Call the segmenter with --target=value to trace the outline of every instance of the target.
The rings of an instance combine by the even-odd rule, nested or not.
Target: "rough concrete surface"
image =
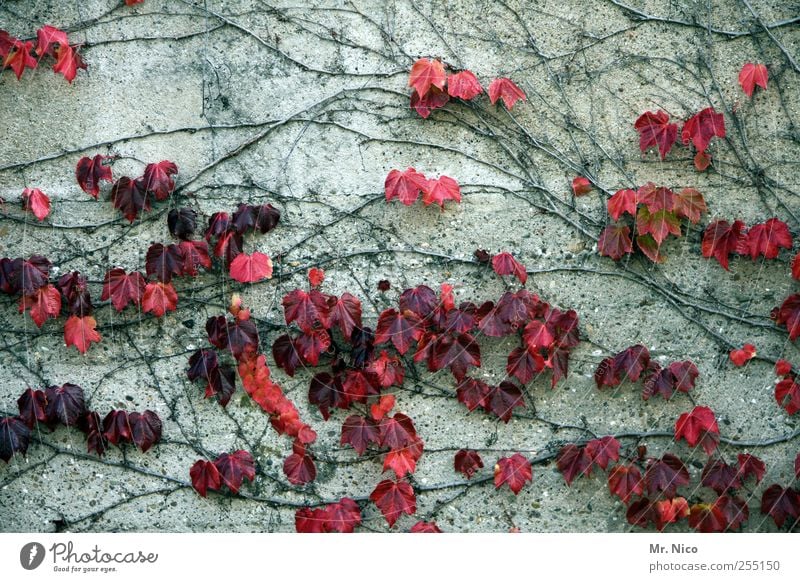
[[[0,464],[0,531],[294,531],[294,509],[352,496],[363,506],[363,531],[387,531],[387,524],[367,497],[381,477],[381,455],[357,455],[338,443],[345,410],[325,422],[307,397],[311,369],[289,377],[273,365],[273,375],[317,432],[318,480],[306,488],[290,487],[280,468],[292,442],[271,429],[267,418],[240,388],[225,410],[185,377],[187,357],[206,344],[204,320],[223,313],[232,292],[239,292],[257,319],[264,351],[285,329],[280,302],[313,265],[326,269],[326,291],[361,296],[369,325],[410,285],[452,283],[459,300],[485,301],[520,285],[473,260],[474,249],[509,250],[528,267],[528,288],[555,305],[578,311],[582,341],[571,355],[569,377],[551,390],[549,374],[526,386],[526,403],[507,424],[458,403],[451,374],[416,369],[396,392],[397,409],[412,417],[426,448],[415,475],[418,513],[401,518],[393,530],[406,531],[418,519],[435,520],[444,531],[631,531],[623,507],[598,473],[566,486],[551,457],[562,444],[604,434],[620,434],[625,454],[645,443],[651,456],[672,450],[687,461],[693,482],[683,493],[693,502],[714,497],[698,483],[706,454],[668,436],[678,415],[698,404],[712,406],[720,422],[723,458],[750,451],[766,460],[765,482],[744,491],[751,510],[745,531],[776,531],[773,522],[758,512],[764,484],[793,482],[792,460],[800,450],[797,421],[775,403],[773,362],[781,356],[800,364],[799,348],[770,319],[770,310],[800,286],[789,277],[789,251],[772,261],[733,258],[730,273],[700,255],[701,228],[717,216],[754,223],[777,215],[800,236],[800,76],[800,3],[778,0],[653,1],[309,0],[150,0],[131,8],[118,0],[8,0],[0,3],[0,28],[29,39],[44,23],[66,28],[88,64],[71,86],[44,66],[17,81],[8,70],[0,78],[0,193],[6,202],[0,221],[0,256],[47,255],[60,275],[75,269],[87,275],[103,340],[84,355],[63,346],[63,316],[37,329],[11,296],[0,296],[0,413],[16,414],[16,398],[26,388],[73,382],[85,388],[91,409],[155,410],[164,420],[164,441],[148,453],[113,447],[103,459],[85,453],[84,435],[74,429],[36,430],[27,457]],[[129,308],[119,315],[100,298],[103,275],[112,266],[144,270],[144,255],[151,242],[170,240],[165,218],[169,207],[190,206],[204,216],[267,200],[282,210],[282,223],[271,234],[247,237],[244,248],[282,257],[271,280],[250,286],[233,283],[217,262],[208,274],[178,280],[179,309],[158,320]],[[710,206],[702,223],[665,243],[666,262],[657,266],[638,257],[618,263],[597,254],[596,238],[608,220],[604,202],[612,192],[651,181],[673,188],[696,187]],[[107,185],[96,203],[74,181],[77,159],[98,153],[118,155],[113,174],[138,176],[146,162],[168,159],[179,164],[178,193],[130,225],[109,203]],[[529,96],[509,113],[482,96],[472,104],[452,102],[425,121],[409,108],[408,69],[422,55],[473,70],[485,85],[494,77],[511,76]],[[645,344],[660,363],[691,358],[701,372],[692,394],[642,401],[639,384],[598,391],[592,376],[601,359],[635,343]],[[632,122],[645,110],[665,109],[678,121],[710,105],[724,113],[729,135],[712,143],[713,168],[696,173],[689,148],[676,146],[664,162],[652,151],[641,155]],[[196,459],[241,448],[253,451],[259,475],[238,495],[200,497],[189,486],[189,468]],[[463,187],[463,202],[444,209],[384,202],[383,182],[388,170],[412,166],[430,175],[452,175]],[[463,446],[480,450],[486,466],[477,477],[490,476],[496,459],[518,451],[534,459],[534,481],[517,496],[485,479],[471,484],[453,470],[453,453]],[[483,367],[475,373],[492,384],[502,381],[512,340],[481,339]],[[53,198],[53,213],[41,224],[22,212],[18,198],[23,187],[39,187]],[[747,61],[769,65],[769,89],[746,98],[735,79]],[[731,366],[727,352],[745,342],[757,344],[759,356],[742,369]],[[573,198],[569,185],[575,175],[587,175],[596,186],[588,196]],[[381,279],[392,282],[386,294],[376,290]]]

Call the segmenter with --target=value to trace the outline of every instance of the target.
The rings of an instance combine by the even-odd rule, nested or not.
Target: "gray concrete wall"
[[[222,313],[232,291],[239,291],[258,319],[265,350],[282,331],[281,296],[303,282],[308,267],[323,266],[329,293],[348,290],[361,297],[369,323],[409,285],[453,283],[459,300],[484,301],[515,285],[472,261],[475,248],[512,251],[532,272],[527,287],[555,305],[578,310],[583,342],[573,353],[569,378],[551,390],[545,377],[527,387],[528,407],[506,424],[458,404],[448,372],[411,374],[397,394],[398,409],[412,417],[427,448],[414,477],[418,492],[418,515],[401,519],[395,529],[405,530],[418,519],[435,519],[445,531],[629,531],[624,506],[610,497],[604,479],[594,476],[567,487],[552,461],[536,463],[533,483],[516,496],[489,483],[467,486],[451,467],[454,450],[465,447],[480,449],[489,476],[496,458],[515,451],[544,458],[563,444],[594,434],[670,432],[678,415],[701,403],[717,411],[722,435],[738,443],[720,447],[726,460],[751,451],[768,462],[767,482],[790,483],[798,439],[781,440],[798,426],[774,401],[772,358],[800,360],[797,345],[769,320],[770,310],[799,287],[788,275],[789,252],[776,261],[733,260],[730,273],[700,255],[700,229],[666,244],[667,263],[656,266],[637,258],[618,264],[597,255],[596,238],[606,221],[605,201],[609,193],[649,181],[675,188],[696,187],[707,197],[709,215],[754,223],[777,215],[798,232],[800,150],[797,65],[800,46],[797,3],[772,1],[694,3],[643,1],[406,1],[298,2],[149,0],[134,8],[109,0],[77,2],[10,0],[0,5],[0,28],[30,38],[46,22],[69,30],[89,65],[71,85],[44,67],[17,81],[8,70],[0,77],[0,195],[7,200],[0,228],[0,256],[48,255],[61,274],[76,269],[90,277],[92,297],[99,302],[103,274],[112,266],[141,270],[149,243],[169,240],[165,214],[170,205],[188,205],[206,216],[243,202],[272,202],[284,212],[280,227],[268,235],[247,239],[246,248],[284,257],[271,281],[247,286],[232,284],[220,267],[196,279],[178,280],[179,309],[160,320],[103,305],[95,310],[104,339],[84,356],[63,346],[63,317],[37,330],[12,298],[0,297],[0,411],[14,414],[16,397],[26,388],[73,382],[83,386],[93,409],[156,410],[165,421],[163,443],[147,454],[114,448],[102,459],[86,455],[80,432],[38,430],[27,456],[0,466],[0,531],[294,531],[294,506],[351,496],[363,501],[364,530],[386,531],[386,523],[366,497],[381,477],[382,459],[339,447],[342,410],[326,423],[306,397],[311,370],[290,378],[273,366],[273,374],[318,433],[319,478],[311,488],[289,487],[280,467],[291,447],[240,389],[225,411],[185,378],[187,356],[205,343],[204,319]],[[75,184],[74,167],[80,156],[116,154],[115,175],[139,175],[145,162],[169,159],[179,164],[179,196],[130,225],[112,208],[105,192],[96,203]],[[408,108],[407,70],[419,56],[437,56],[453,66],[471,68],[485,84],[497,75],[515,78],[529,97],[509,114],[482,97],[473,105],[453,103],[424,121]],[[598,392],[591,377],[601,359],[633,343],[644,343],[660,362],[691,358],[701,371],[693,394],[642,402],[639,385]],[[729,138],[713,142],[714,169],[696,173],[688,148],[676,147],[663,163],[654,153],[640,154],[633,122],[642,111],[663,108],[680,120],[710,105],[725,113]],[[200,498],[187,484],[189,467],[199,457],[239,448],[253,451],[260,475],[237,496]],[[454,177],[463,185],[463,201],[444,210],[384,203],[382,183],[389,169],[409,167]],[[625,452],[645,443],[653,455],[670,449],[687,459],[696,484],[706,456],[658,435],[622,439]],[[17,204],[23,187],[40,187],[53,198],[53,214],[41,225],[24,216]],[[770,65],[770,89],[748,100],[735,80],[747,60]],[[492,384],[501,381],[511,341],[485,340],[481,375]],[[746,531],[772,531],[775,525],[758,512],[761,487],[747,494],[751,512]],[[734,369],[726,354],[748,340],[764,358]],[[581,173],[600,186],[573,200],[568,183]],[[694,500],[709,498],[710,491],[699,487],[685,492]],[[763,448],[746,445],[774,438],[783,441]],[[382,278],[393,285],[385,295],[375,289]]]

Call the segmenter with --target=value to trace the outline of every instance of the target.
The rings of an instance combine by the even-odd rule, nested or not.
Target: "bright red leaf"
[[[775,322],[779,325],[785,325],[788,331],[790,339],[793,341],[800,336],[800,294],[796,293],[787,297],[779,308],[775,312]]]
[[[436,109],[441,108],[449,102],[449,95],[445,92],[433,86],[429,92],[421,96],[415,91],[411,92],[410,107],[416,111],[419,115],[425,119],[429,117],[431,112]]]
[[[610,216],[615,220],[619,220],[620,216],[626,212],[632,216],[635,216],[637,204],[637,194],[634,190],[628,189],[623,189],[618,191],[607,200],[607,208]]]
[[[47,319],[58,317],[61,310],[61,293],[52,285],[48,284],[41,287],[33,294],[24,296],[20,298],[19,311],[21,313],[30,308],[30,315],[39,329]]]
[[[270,257],[265,254],[258,252],[254,252],[250,255],[242,253],[235,257],[229,266],[229,272],[231,277],[235,280],[242,283],[250,283],[255,282],[272,277],[273,267]]]
[[[284,297],[282,301],[286,323],[289,324],[295,321],[303,331],[310,332],[314,330],[317,321],[325,328],[329,327],[329,320],[332,298],[314,289],[307,293],[300,289],[295,289]]]
[[[38,61],[30,54],[33,47],[33,43],[29,41],[24,41],[14,38],[11,42],[11,47],[2,62],[3,68],[10,67],[14,72],[19,81],[26,68],[34,69],[37,67]]]
[[[713,107],[709,107],[696,114],[686,121],[681,132],[682,140],[685,146],[691,141],[697,150],[702,152],[706,150],[711,139],[716,136],[722,138],[726,136],[725,124],[723,115],[715,111]]]
[[[757,355],[756,348],[751,344],[744,344],[743,348],[733,350],[729,353],[729,357],[735,366],[740,367]]]
[[[52,53],[52,44],[68,45],[67,34],[63,31],[50,25],[46,25],[37,30],[37,41],[36,52],[40,57]]]
[[[447,88],[448,94],[452,97],[458,98],[469,101],[483,92],[483,88],[474,73],[468,70],[464,70],[447,77]]]
[[[50,198],[40,190],[36,188],[33,189],[25,188],[21,196],[24,210],[32,212],[40,222],[50,214]]]
[[[780,248],[792,249],[792,237],[786,223],[776,218],[772,218],[763,223],[754,225],[747,231],[746,236],[741,242],[740,254],[748,254],[754,261],[760,254],[767,259],[773,259],[777,258]]]
[[[710,408],[702,406],[697,406],[691,412],[682,414],[678,419],[675,426],[675,439],[678,440],[684,438],[690,446],[694,447],[700,444],[707,454],[711,454],[716,448],[719,441],[719,430],[714,413]]]
[[[178,296],[174,288],[171,283],[155,282],[151,282],[146,285],[142,298],[142,308],[144,313],[152,313],[157,317],[161,317],[168,311],[175,311],[177,307]]]
[[[701,246],[702,254],[705,258],[709,258],[713,256],[725,270],[729,270],[729,255],[737,252],[743,239],[743,233],[745,226],[743,222],[736,219],[732,225],[724,220],[718,220],[708,225],[704,232]]]
[[[397,198],[405,205],[410,206],[417,200],[419,196],[427,187],[428,181],[424,175],[410,167],[402,172],[396,169],[391,170],[387,176],[385,182],[385,195],[387,202]]]
[[[79,53],[76,46],[72,46],[64,44],[58,46],[55,51],[56,62],[53,67],[54,72],[58,73],[63,75],[67,81],[71,84],[77,74],[78,69],[87,69],[87,65],[82,58]]]
[[[104,279],[102,295],[101,300],[105,301],[110,298],[115,309],[120,312],[131,302],[138,306],[141,302],[146,286],[145,280],[141,273],[137,272],[126,274],[124,270],[120,268],[114,268],[107,272]]]
[[[433,86],[441,90],[445,89],[446,76],[444,68],[440,60],[433,60],[425,58],[420,58],[412,66],[408,83],[408,86],[414,88],[419,95],[424,95],[428,93],[429,89]]]
[[[696,224],[700,221],[701,215],[707,211],[707,206],[704,197],[698,190],[691,188],[685,188],[675,195],[673,201],[674,209],[678,218],[684,218],[689,220],[692,224]]]
[[[410,528],[409,533],[442,533],[442,531],[435,522],[431,522],[419,521]]]
[[[740,72],[738,78],[739,83],[742,89],[747,96],[751,98],[756,85],[760,86],[762,89],[766,90],[768,81],[768,71],[766,65],[762,64],[745,63]]]
[[[526,101],[526,94],[514,82],[507,78],[498,78],[492,81],[488,89],[490,101],[493,105],[500,99],[502,99],[507,109],[510,111],[518,100]]]
[[[64,338],[67,347],[74,346],[83,354],[87,351],[91,343],[101,342],[101,336],[96,330],[96,320],[91,316],[86,316],[80,317],[73,315],[66,320],[64,328]]]
[[[422,199],[424,205],[437,204],[443,209],[445,201],[450,200],[461,203],[461,194],[460,187],[457,181],[447,176],[441,176],[440,178],[428,180],[426,187],[423,188]]]
[[[640,140],[640,150],[644,152],[651,147],[657,146],[661,159],[664,159],[672,147],[677,138],[678,125],[674,123],[669,123],[670,116],[665,112],[660,110],[656,112],[646,112],[639,116],[634,124],[634,128],[639,132]]]
[[[776,384],[775,389],[775,398],[778,404],[786,410],[788,414],[793,415],[800,410],[800,384],[793,377],[785,377]]]
[[[509,488],[517,495],[527,482],[532,481],[532,468],[529,460],[519,453],[516,453],[508,458],[504,457],[499,459],[494,468],[494,483],[497,490],[504,484],[508,484]]]

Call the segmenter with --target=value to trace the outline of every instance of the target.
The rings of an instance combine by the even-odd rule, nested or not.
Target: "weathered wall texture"
[[[643,442],[654,455],[670,447],[688,460],[695,483],[706,456],[667,437],[677,416],[697,403],[711,406],[719,415],[725,458],[752,451],[768,462],[767,482],[791,483],[797,423],[774,403],[772,361],[780,356],[800,361],[797,345],[769,320],[770,309],[798,287],[788,276],[788,252],[775,261],[734,260],[730,274],[700,255],[700,227],[666,244],[667,262],[658,266],[636,258],[618,264],[597,255],[596,240],[607,219],[604,202],[613,191],[651,181],[675,188],[694,186],[706,195],[711,217],[739,218],[750,223],[778,215],[799,235],[799,54],[798,3],[775,0],[692,2],[418,0],[373,1],[149,0],[134,8],[113,0],[72,2],[11,0],[0,5],[0,27],[29,38],[44,23],[67,28],[90,66],[70,85],[47,69],[27,73],[20,83],[6,70],[0,80],[0,193],[7,201],[0,225],[0,256],[45,254],[60,274],[76,269],[90,277],[92,297],[99,303],[103,274],[112,266],[141,270],[149,243],[170,240],[165,218],[169,205],[188,205],[203,214],[234,209],[238,201],[271,202],[283,211],[282,223],[274,232],[246,240],[246,248],[283,256],[271,281],[249,286],[234,285],[219,267],[196,279],[178,280],[179,310],[159,319],[102,305],[95,310],[104,340],[83,356],[63,346],[63,317],[38,330],[10,297],[0,299],[0,412],[12,414],[23,388],[75,382],[84,388],[94,409],[156,410],[165,420],[165,441],[147,454],[113,448],[105,458],[87,455],[80,432],[40,430],[27,456],[0,466],[0,530],[72,531],[293,531],[295,506],[353,496],[364,502],[364,530],[386,531],[386,522],[366,499],[381,475],[381,460],[339,446],[342,410],[326,423],[307,397],[310,370],[290,378],[273,366],[274,375],[319,434],[317,483],[305,489],[290,488],[280,468],[291,441],[277,435],[240,389],[225,411],[185,378],[187,356],[205,343],[205,318],[222,313],[233,291],[240,292],[257,317],[265,350],[284,329],[280,297],[303,282],[309,266],[327,270],[326,290],[360,295],[370,324],[407,286],[452,282],[459,300],[483,301],[514,285],[473,261],[474,249],[511,250],[532,273],[527,287],[555,305],[578,310],[583,340],[572,356],[569,378],[550,391],[548,375],[527,387],[527,406],[506,425],[457,403],[450,374],[411,373],[397,395],[398,409],[412,416],[427,448],[415,476],[419,512],[398,522],[401,531],[418,519],[434,519],[446,531],[629,531],[622,504],[612,499],[602,478],[580,479],[568,489],[551,458],[560,445],[596,434],[640,433],[622,440],[626,452]],[[407,70],[419,56],[438,56],[454,67],[472,68],[483,81],[509,75],[525,89],[529,99],[509,113],[482,97],[473,105],[452,103],[425,121],[408,108]],[[112,208],[106,192],[97,203],[78,188],[73,171],[79,157],[113,152],[115,175],[139,175],[145,162],[171,159],[179,165],[178,195],[130,225]],[[692,396],[642,401],[636,385],[598,392],[591,376],[602,358],[634,343],[644,343],[661,362],[689,358],[702,373]],[[640,153],[632,122],[641,112],[661,108],[682,119],[710,105],[725,113],[729,136],[713,144],[714,169],[697,174],[687,148],[676,148],[666,161]],[[196,459],[238,448],[252,450],[260,473],[241,497],[198,497],[188,484],[188,469]],[[407,167],[455,177],[463,186],[463,201],[444,210],[384,203],[382,181],[390,169]],[[518,450],[536,459],[533,484],[516,496],[485,481],[470,486],[452,468],[453,451],[466,446],[482,451],[488,476],[497,457]],[[20,212],[17,198],[25,186],[39,186],[55,200],[52,216],[41,224]],[[747,60],[770,65],[770,89],[747,100],[735,80]],[[511,341],[483,340],[483,377],[492,384],[501,381]],[[726,353],[749,340],[764,358],[734,369]],[[749,531],[772,531],[775,526],[757,511],[761,488],[751,490]],[[572,177],[581,173],[600,186],[577,200],[568,193]],[[375,289],[382,278],[393,285],[385,295]],[[746,446],[767,439],[778,443],[764,448]],[[706,489],[686,492],[703,499]]]

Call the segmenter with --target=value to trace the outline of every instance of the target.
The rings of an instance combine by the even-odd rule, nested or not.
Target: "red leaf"
[[[255,252],[250,255],[242,253],[235,257],[229,266],[229,272],[232,278],[241,283],[250,283],[255,282],[272,277],[273,267],[270,257],[260,252]]]
[[[105,180],[109,182],[113,181],[111,168],[104,165],[103,161],[113,159],[112,156],[105,156],[98,154],[92,158],[86,157],[81,158],[76,166],[76,179],[82,190],[97,199],[100,189],[100,182]]]
[[[751,344],[746,344],[740,349],[732,350],[729,354],[730,359],[735,366],[739,367],[743,366],[756,355],[756,348]]]
[[[429,89],[433,86],[441,90],[445,89],[446,76],[444,68],[440,60],[432,60],[425,58],[420,58],[412,66],[409,79],[408,86],[414,88],[419,95],[424,95],[428,93]]]
[[[516,453],[509,458],[500,458],[494,468],[494,483],[497,490],[506,482],[516,496],[527,482],[532,481],[532,468],[529,460],[519,453]]]
[[[184,255],[182,249],[177,244],[164,245],[161,243],[155,243],[150,246],[146,254],[146,272],[148,276],[154,275],[160,281],[164,283],[169,283],[172,279],[173,275],[179,275],[183,274]]]
[[[428,180],[426,186],[423,190],[422,200],[424,205],[427,206],[433,203],[438,204],[444,210],[444,201],[451,200],[461,203],[461,193],[459,185],[457,181],[447,176],[441,176],[440,178]]]
[[[675,195],[674,202],[674,209],[678,217],[688,219],[692,224],[696,224],[700,221],[701,215],[707,211],[707,207],[703,195],[695,189],[691,188],[686,188]]]
[[[775,316],[776,324],[786,326],[789,334],[790,340],[795,341],[800,335],[800,294],[794,294],[787,297],[782,304],[777,310]]]
[[[29,41],[24,41],[14,38],[11,42],[11,46],[2,63],[3,68],[10,67],[14,72],[19,81],[26,68],[36,69],[38,62],[30,53],[33,47],[33,43]]]
[[[216,465],[212,462],[204,460],[199,460],[190,468],[190,475],[193,487],[201,497],[206,497],[208,490],[218,491],[221,486],[221,477]]]
[[[130,6],[143,3],[145,1],[143,0],[125,0],[125,4],[129,6]]]
[[[555,338],[548,327],[539,320],[534,320],[527,324],[523,331],[522,337],[529,351],[536,351],[540,349],[547,349],[555,342]]]
[[[437,305],[438,301],[435,292],[429,287],[425,285],[420,285],[414,288],[405,290],[400,296],[399,301],[400,310],[404,312],[408,310],[421,318],[425,318],[433,312]]]
[[[412,420],[407,416],[401,413],[396,413],[393,417],[383,419],[378,426],[380,433],[380,446],[392,449],[400,449],[414,443],[417,439],[417,434]]]
[[[359,506],[353,499],[345,497],[337,503],[326,505],[325,510],[327,519],[324,524],[324,531],[344,533],[352,533],[355,527],[361,523],[361,514]]]
[[[311,332],[314,328],[318,321],[323,327],[328,328],[332,300],[330,296],[323,294],[316,290],[312,290],[308,293],[300,289],[295,289],[283,298],[282,303],[284,308],[285,320],[287,324],[295,321],[304,332]]]
[[[380,441],[380,431],[378,427],[372,420],[359,415],[352,415],[347,418],[342,425],[341,444],[350,444],[360,456],[366,451],[370,443],[378,444]]]
[[[463,379],[470,367],[480,367],[481,363],[479,345],[472,335],[465,333],[454,336],[450,334],[441,335],[435,342],[429,361],[429,368],[433,371],[449,368],[457,381]]]
[[[71,84],[77,74],[78,69],[87,69],[87,65],[78,52],[76,46],[72,46],[65,44],[61,44],[55,50],[56,62],[53,67],[54,72],[58,73],[63,75],[67,81]]]
[[[586,177],[578,176],[573,179],[572,184],[572,190],[574,195],[579,197],[587,194],[591,192],[592,187],[590,181]]]
[[[800,386],[794,378],[790,377],[786,377],[777,383],[775,387],[775,397],[778,404],[786,410],[788,414],[793,415],[800,410]]]
[[[710,166],[712,159],[710,155],[703,151],[698,151],[694,158],[694,164],[696,168],[699,172],[703,172]]]
[[[716,136],[722,138],[726,136],[725,124],[723,115],[715,111],[713,107],[709,107],[692,116],[684,125],[681,132],[682,140],[685,146],[691,141],[697,150],[702,152],[706,150],[711,139]]]
[[[309,389],[309,402],[318,406],[325,420],[329,419],[331,407],[345,409],[350,406],[350,401],[342,386],[340,375],[333,376],[328,373],[324,372],[315,375],[312,379]]]
[[[579,447],[574,444],[567,444],[560,449],[556,460],[556,464],[558,469],[562,474],[569,487],[576,477],[583,475],[590,475],[592,460],[586,453],[583,447]]]
[[[741,487],[738,470],[720,459],[709,459],[704,468],[702,473],[701,482],[703,486],[711,488],[720,496],[729,489],[737,489]]]
[[[775,365],[775,374],[779,376],[785,376],[791,373],[792,369],[792,363],[784,359],[779,359]]]
[[[132,431],[128,412],[121,410],[116,410],[112,409],[106,416],[103,421],[103,436],[113,444],[117,445],[132,441]]]
[[[356,297],[345,291],[336,301],[332,306],[330,311],[329,322],[331,326],[338,325],[345,339],[349,339],[352,335],[354,328],[362,328],[362,308],[360,300]]]
[[[499,417],[503,422],[508,423],[515,407],[525,407],[525,404],[522,392],[516,385],[509,381],[503,381],[497,386],[491,387],[489,392],[486,397],[485,409]]]
[[[50,198],[40,190],[35,188],[33,189],[25,188],[22,193],[23,210],[27,211],[31,211],[37,218],[40,222],[50,214]]]
[[[484,467],[483,461],[477,451],[466,449],[460,449],[456,454],[454,458],[454,467],[456,471],[461,473],[469,479],[480,469]]]
[[[255,477],[255,467],[252,455],[246,451],[242,450],[238,450],[230,454],[224,453],[218,456],[214,463],[220,474],[221,480],[234,494],[238,493],[244,478],[252,482]]]
[[[751,227],[748,231],[745,239],[741,241],[740,254],[749,254],[752,260],[755,260],[759,255],[763,255],[767,259],[773,259],[777,258],[780,248],[792,249],[792,237],[786,223],[776,218],[772,218],[761,224],[757,224]]]
[[[208,252],[208,246],[205,240],[193,240],[195,241],[184,240],[179,243],[178,247],[183,259],[183,263],[181,267],[181,274],[189,276],[197,276],[198,272],[198,267],[202,266],[206,269],[211,268],[211,259]]]
[[[739,475],[741,480],[745,480],[749,475],[753,475],[756,479],[756,483],[760,483],[766,471],[766,467],[763,461],[754,455],[744,453],[737,455],[737,461],[739,469]]]
[[[392,469],[398,479],[403,478],[405,475],[413,473],[416,469],[416,463],[421,458],[423,451],[423,441],[417,437],[413,442],[406,446],[399,449],[392,449],[386,455],[384,460],[383,471]]]
[[[178,209],[174,208],[169,211],[167,219],[168,228],[171,234],[176,237],[185,240],[189,240],[197,228],[197,214],[193,209],[184,207]]]
[[[46,411],[47,399],[44,391],[27,388],[17,400],[19,412],[19,418],[24,421],[29,428],[33,428],[37,422],[45,423],[49,421]]]
[[[131,302],[138,306],[141,302],[146,286],[145,280],[141,273],[137,272],[126,274],[124,270],[120,268],[114,268],[107,272],[104,279],[103,289],[101,300],[105,301],[110,298],[115,309],[120,312]]]
[[[500,99],[502,99],[507,109],[510,111],[518,100],[526,101],[526,95],[514,82],[507,78],[498,78],[492,81],[488,89],[490,101],[493,105]]]
[[[699,503],[692,506],[689,518],[689,525],[701,533],[717,533],[736,530],[749,515],[749,510],[745,502],[738,498],[733,498],[727,495],[721,495],[713,504]]]
[[[73,315],[66,320],[64,328],[64,338],[67,347],[74,346],[83,354],[87,351],[91,343],[101,342],[101,336],[96,330],[96,320],[91,316],[86,316],[80,317]]]
[[[716,448],[719,441],[719,431],[714,413],[710,408],[702,406],[696,406],[691,412],[682,414],[678,419],[675,426],[675,440],[685,439],[690,446],[694,447],[700,444],[709,456]]]
[[[636,227],[640,236],[650,234],[659,248],[670,233],[676,236],[681,236],[680,222],[674,212],[665,209],[661,209],[651,213],[648,207],[643,206],[639,208],[636,219]]]
[[[435,522],[431,522],[419,521],[410,528],[409,533],[442,533],[441,529],[438,526]]]
[[[636,240],[637,248],[650,260],[655,263],[664,263],[665,257],[660,252],[660,247],[650,233],[649,234],[637,236]]]
[[[122,212],[125,218],[132,223],[141,211],[150,209],[150,203],[148,194],[146,188],[142,179],[133,180],[126,176],[119,179],[112,188],[111,193],[111,199],[114,207]]]
[[[610,216],[615,220],[619,220],[620,216],[626,212],[632,216],[636,216],[637,194],[634,190],[628,189],[623,189],[618,191],[607,200],[607,208]]]
[[[492,390],[487,384],[479,380],[467,377],[458,384],[457,391],[457,399],[466,406],[470,412],[479,407],[483,408],[487,407],[487,400],[489,395]]]
[[[328,351],[331,345],[331,337],[325,329],[318,329],[310,332],[304,332],[296,339],[296,343],[299,353],[303,360],[312,366],[316,366],[319,361],[320,355]]]
[[[173,162],[165,160],[157,163],[151,163],[146,166],[142,180],[146,190],[153,193],[157,200],[164,200],[169,197],[175,186],[172,176],[178,173],[178,168]]]
[[[619,458],[620,442],[612,436],[605,436],[598,439],[594,439],[587,442],[584,450],[594,466],[595,464],[603,470],[606,470],[608,466],[612,461],[616,462]]]
[[[600,255],[609,257],[616,261],[620,260],[623,256],[632,252],[632,242],[630,236],[630,228],[627,226],[609,225],[601,234],[598,240],[598,251]]]
[[[535,378],[545,367],[545,361],[538,351],[532,351],[524,347],[517,347],[509,354],[506,369],[509,374],[517,378],[521,383],[526,384]]]
[[[798,253],[792,261],[791,269],[792,277],[797,280],[800,280],[800,253]]]
[[[788,518],[790,527],[800,518],[800,493],[788,487],[785,489],[778,484],[774,484],[764,491],[761,502],[761,513],[772,517],[777,527],[781,529]]]
[[[732,225],[724,220],[718,220],[708,225],[704,233],[701,247],[703,257],[708,258],[713,257],[717,259],[720,264],[725,270],[729,269],[728,264],[730,254],[737,252],[744,237],[743,232],[745,226],[743,222],[736,219]]]
[[[669,123],[669,115],[665,112],[660,110],[656,112],[646,112],[639,116],[634,124],[634,128],[639,132],[640,140],[640,150],[644,152],[651,147],[657,146],[661,159],[664,159],[672,147],[677,138],[678,125],[674,123]]]
[[[515,275],[523,285],[527,282],[527,274],[525,266],[514,258],[509,252],[501,252],[493,257],[492,264],[494,271],[499,275]]]
[[[399,358],[389,356],[387,350],[382,350],[380,354],[370,365],[368,369],[370,373],[375,374],[381,387],[386,388],[393,385],[402,385],[404,378],[404,370]]]
[[[756,85],[760,86],[762,89],[766,90],[768,81],[768,71],[766,66],[762,64],[745,63],[740,72],[738,78],[739,83],[742,89],[747,96],[751,98]]]
[[[55,424],[57,421],[66,426],[75,426],[87,412],[84,393],[81,387],[70,383],[66,383],[59,387],[55,386],[48,387],[45,391],[45,398],[47,402],[46,412],[48,423]]]
[[[373,420],[377,422],[381,421],[394,407],[396,402],[393,394],[389,394],[381,396],[378,402],[371,405],[370,410],[370,415]]]
[[[616,465],[611,472],[608,479],[609,490],[612,494],[617,495],[624,503],[628,504],[632,495],[642,495],[644,490],[644,484],[639,469],[634,465]]]
[[[657,495],[663,492],[663,496],[667,498],[673,498],[677,492],[677,488],[689,484],[690,479],[688,471],[682,461],[677,457],[668,453],[663,455],[660,459],[649,459],[645,475],[645,484],[650,495]]]
[[[311,287],[320,287],[325,279],[325,274],[324,270],[316,268],[310,268],[307,275]]]
[[[429,117],[431,112],[436,109],[441,108],[449,102],[449,97],[447,93],[434,87],[428,93],[421,96],[415,91],[411,92],[410,107],[416,111],[419,115],[425,119]]]
[[[468,70],[464,70],[450,75],[447,79],[447,90],[450,96],[468,101],[472,99],[483,92],[483,89],[474,73]]]
[[[405,205],[410,206],[417,200],[421,192],[427,188],[428,181],[424,175],[410,167],[402,172],[396,169],[391,170],[387,176],[385,182],[385,196],[387,202],[397,198]]]
[[[302,485],[314,481],[316,477],[316,467],[310,455],[304,454],[293,453],[285,459],[283,466],[283,471],[290,483],[294,485]]]
[[[174,288],[171,283],[155,282],[151,282],[146,285],[144,293],[142,297],[142,308],[144,313],[148,313],[152,312],[156,317],[161,317],[168,311],[175,311],[177,307],[178,296]]]
[[[26,454],[30,439],[30,429],[26,426],[24,422],[17,417],[0,417],[0,459],[8,463],[12,457],[19,453],[24,456]]]
[[[692,389],[699,374],[697,367],[693,362],[687,360],[669,363],[668,369],[672,374],[674,381],[674,388],[682,392],[687,393]]]
[[[52,53],[51,48],[52,44],[68,45],[67,34],[63,31],[50,25],[46,25],[37,30],[37,41],[36,52],[40,57]]]
[[[133,412],[129,414],[129,420],[131,428],[131,438],[134,444],[140,448],[142,452],[145,452],[160,440],[162,432],[162,422],[156,413],[147,409],[144,413]]]
[[[416,499],[413,489],[410,484],[405,481],[400,481],[382,480],[370,495],[370,500],[374,502],[381,512],[391,528],[403,513],[410,515],[416,513]]]
[[[61,310],[61,296],[58,290],[52,285],[48,284],[41,287],[33,294],[21,297],[19,307],[20,314],[30,308],[30,315],[36,325],[40,328],[47,319],[58,317]]]
[[[409,310],[400,313],[393,309],[387,309],[380,314],[375,335],[375,344],[380,344],[385,343],[390,340],[401,355],[405,354],[409,349],[413,341],[419,341],[422,336],[423,330],[422,320],[414,313]]]

